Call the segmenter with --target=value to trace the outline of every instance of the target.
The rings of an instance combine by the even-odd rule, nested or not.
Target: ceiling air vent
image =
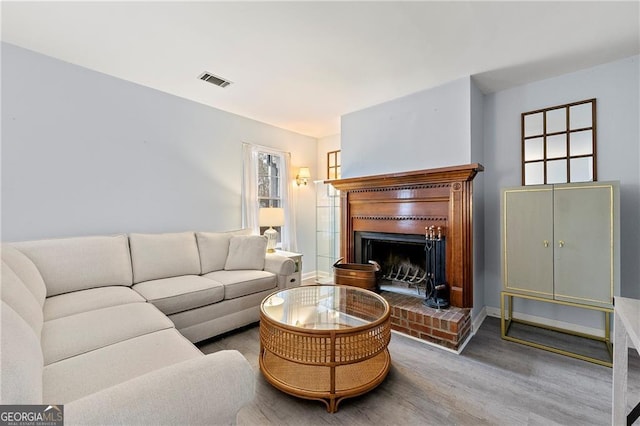
[[[214,75],[208,72],[203,72],[198,78],[202,80],[223,88],[229,86],[232,82],[226,80],[220,77]]]

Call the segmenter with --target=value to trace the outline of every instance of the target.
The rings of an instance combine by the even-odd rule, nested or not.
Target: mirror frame
[[[522,169],[521,173],[522,181],[522,185],[541,184],[541,182],[531,182],[527,183],[525,171],[526,165],[536,163],[542,164],[543,174],[542,184],[548,184],[547,165],[549,161],[566,160],[566,182],[578,182],[571,180],[571,160],[574,159],[586,158],[591,160],[592,177],[591,181],[597,181],[597,174],[596,127],[596,98],[585,100],[536,110],[527,112],[521,114],[521,149]],[[591,154],[571,155],[571,135],[578,132],[586,132],[591,131],[592,147]],[[571,107],[591,103],[591,126],[587,127],[571,128]],[[558,157],[547,157],[547,138],[558,135],[565,135],[566,145],[565,155]],[[566,124],[564,131],[547,132],[547,114],[551,112],[554,113],[559,110],[564,110],[564,114],[566,118]],[[525,155],[525,145],[527,140],[534,139],[543,138],[543,153],[542,158],[531,160],[526,160]],[[535,114],[542,114],[543,122],[542,133],[530,134],[526,134],[525,122],[527,117]],[[550,183],[561,183],[563,182],[554,181]]]

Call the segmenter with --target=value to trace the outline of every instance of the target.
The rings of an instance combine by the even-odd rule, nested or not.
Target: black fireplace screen
[[[368,232],[355,232],[355,262],[360,263],[377,262],[381,268],[376,280],[379,288],[387,290],[404,292],[409,291],[417,295],[425,295],[425,305],[436,308],[445,308],[449,306],[448,299],[448,289],[445,270],[446,264],[445,237],[441,235],[440,228],[430,227],[426,230],[426,235],[401,234]]]
[[[425,254],[425,237],[421,235],[363,232],[357,232],[355,236],[355,260],[359,263],[366,263],[371,260],[376,261],[381,267],[379,275],[379,286],[393,286],[405,288],[415,288],[417,293],[424,292],[425,285],[427,280],[427,262]]]

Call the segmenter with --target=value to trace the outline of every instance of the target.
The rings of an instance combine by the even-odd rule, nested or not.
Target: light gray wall
[[[2,50],[2,240],[7,241],[94,234],[129,232],[166,232],[188,230],[228,230],[241,227],[242,141],[263,145],[291,152],[294,167],[316,165],[316,140],[57,60],[3,42]],[[298,201],[298,248],[304,255],[304,271],[315,271],[315,234],[314,195],[312,187],[294,188]],[[223,90],[204,84],[202,90]]]
[[[602,181],[609,180],[619,180],[621,184],[621,292],[623,296],[640,298],[640,204],[639,147],[640,135],[638,123],[639,111],[639,56],[615,62],[506,90],[485,96],[484,110],[485,152],[485,189],[484,193],[485,209],[485,301],[488,307],[499,307],[499,293],[501,289],[500,262],[500,188],[521,185],[520,114],[531,110],[593,98],[597,98],[597,125],[598,179]],[[585,315],[584,311],[562,309],[544,304],[522,305],[516,308],[528,314],[600,328],[599,317]]]
[[[470,163],[470,78],[466,77],[449,83],[342,116],[341,121],[342,159],[342,178],[444,167]]]
[[[598,112],[598,180],[619,180],[621,184],[621,287],[623,296],[640,298],[640,187],[639,74],[638,56],[483,96],[469,77],[343,116],[341,137],[343,178],[479,162],[486,168],[474,181],[474,315],[484,306],[498,310],[501,287],[500,264],[499,192],[502,187],[520,185],[520,114],[530,110],[596,97]],[[601,317],[581,310],[542,304],[517,304],[516,310],[533,315],[593,328],[601,328]]]
[[[476,162],[483,163],[484,149],[483,114],[483,95],[469,76],[432,88],[343,116],[341,123],[342,172],[344,177],[351,177],[461,165]],[[484,306],[484,278],[483,274],[484,252],[483,176],[481,172],[474,180],[473,209],[474,233],[474,306],[471,314],[475,317]]]
[[[485,239],[484,230],[484,222],[485,218],[484,209],[484,172],[480,172],[474,179],[473,184],[473,197],[472,201],[473,217],[473,245],[474,251],[473,256],[474,284],[474,306],[472,312],[472,317],[476,317],[485,305],[484,292],[485,294],[484,275],[484,243]],[[469,82],[470,90],[470,117],[471,131],[470,135],[471,163],[478,163],[484,165],[484,115],[483,111],[484,97],[471,78]]]

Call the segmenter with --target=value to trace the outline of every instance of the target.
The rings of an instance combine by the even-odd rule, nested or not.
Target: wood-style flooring
[[[506,341],[501,340],[499,319],[488,317],[461,354],[457,355],[398,334],[393,334],[389,348],[392,359],[391,371],[385,381],[370,393],[341,402],[338,413],[328,414],[322,402],[299,399],[280,392],[263,379],[258,368],[259,338],[257,325],[199,344],[200,349],[206,353],[227,349],[237,349],[248,359],[255,371],[257,386],[254,402],[243,408],[238,416],[238,425],[492,425],[608,425],[611,421],[612,369]],[[640,359],[634,350],[630,350],[629,411],[640,399]]]

